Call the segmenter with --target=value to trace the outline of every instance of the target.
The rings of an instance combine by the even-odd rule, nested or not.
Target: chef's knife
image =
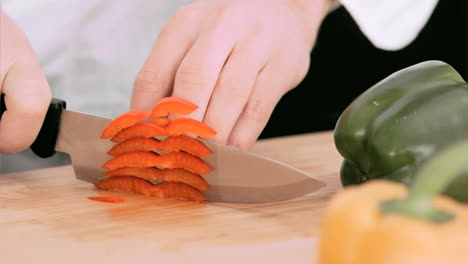
[[[325,186],[322,182],[300,170],[254,153],[244,151],[231,147],[202,140],[214,153],[203,160],[214,170],[202,176],[213,187],[209,190],[204,192],[208,201],[217,202],[255,203],[281,201],[295,198],[315,192]],[[76,178],[87,182],[96,183],[103,179],[104,170],[101,166],[112,157],[106,154],[115,143],[109,140],[100,138],[101,133],[112,119],[66,110],[66,105],[64,101],[57,99],[53,99],[50,105],[40,133],[31,147],[32,151],[41,158],[51,157],[56,151],[66,153],[70,155]],[[5,110],[4,95],[2,94],[0,100],[0,117]]]

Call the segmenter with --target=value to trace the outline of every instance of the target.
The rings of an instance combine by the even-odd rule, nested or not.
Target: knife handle
[[[43,124],[37,137],[30,147],[33,152],[40,157],[43,158],[51,157],[55,152],[55,146],[59,130],[62,111],[66,108],[66,102],[60,99],[52,98],[45,118]],[[4,99],[5,95],[1,93],[0,98],[0,120],[4,111],[6,111],[6,105]]]

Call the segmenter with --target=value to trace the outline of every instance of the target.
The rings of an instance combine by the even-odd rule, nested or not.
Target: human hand
[[[51,93],[46,79],[41,70],[40,65],[27,39],[23,33],[10,17],[0,11],[0,93],[5,93],[5,102],[7,110],[2,114],[0,122],[0,152],[5,153],[19,152],[30,146],[37,136],[41,127],[51,99]]]
[[[189,100],[200,107],[190,117],[204,122],[218,132],[213,141],[247,150],[254,144],[267,122],[277,103],[285,93],[299,84],[307,73],[309,65],[309,57],[321,22],[334,3],[330,0],[199,0],[178,10],[161,31],[155,45],[136,78],[133,90],[131,107],[149,111],[154,103],[163,97],[171,95]]]

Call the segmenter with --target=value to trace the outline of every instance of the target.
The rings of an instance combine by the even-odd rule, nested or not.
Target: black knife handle
[[[0,120],[2,116],[4,111],[6,111],[6,107],[4,99],[4,94],[0,94]]]
[[[51,102],[48,109],[47,113],[40,131],[37,137],[30,147],[33,152],[40,157],[43,158],[51,157],[55,152],[55,146],[59,130],[62,111],[66,108],[66,102],[60,99],[52,98]],[[5,94],[0,94],[0,120],[4,111],[6,111],[6,105],[4,99]]]

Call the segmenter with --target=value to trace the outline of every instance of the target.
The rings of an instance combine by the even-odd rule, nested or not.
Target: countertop
[[[202,203],[160,199],[135,195],[119,195],[127,200],[118,204],[102,203],[88,200],[87,196],[112,195],[116,193],[97,190],[90,184],[75,180],[72,166],[66,166],[13,173],[0,175],[0,263],[25,263],[113,263],[315,263],[315,249],[321,216],[329,198],[340,189],[339,174],[341,159],[334,146],[332,132],[322,132],[262,140],[258,141],[252,151],[285,163],[307,172],[323,181],[327,185],[317,193],[292,200],[272,203],[252,204]]]

